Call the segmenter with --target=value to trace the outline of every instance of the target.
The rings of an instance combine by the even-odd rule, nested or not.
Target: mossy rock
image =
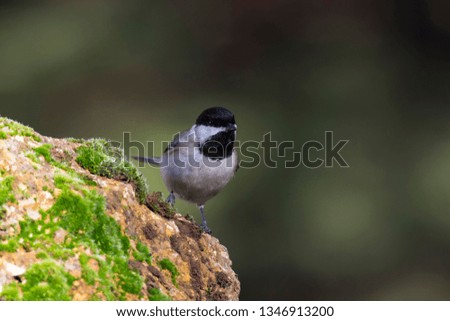
[[[0,299],[9,300],[168,300],[237,299],[240,287],[225,248],[214,238],[200,232],[196,224],[175,213],[163,200],[159,192],[149,192],[143,176],[134,165],[126,160],[122,149],[103,139],[82,140],[68,139],[57,139],[41,136],[30,128],[0,116]],[[217,276],[225,273],[231,281],[224,287]]]

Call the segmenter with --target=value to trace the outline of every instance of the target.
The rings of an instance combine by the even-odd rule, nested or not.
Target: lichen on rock
[[[162,201],[159,193],[149,193],[144,179],[135,166],[126,160],[121,149],[102,139],[87,140],[57,139],[41,136],[30,128],[0,116],[0,300],[209,300],[237,300],[240,289],[239,281],[232,269],[227,250],[215,238],[201,232],[197,225],[171,209]]]

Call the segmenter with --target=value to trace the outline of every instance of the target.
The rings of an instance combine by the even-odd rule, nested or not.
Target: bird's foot
[[[175,196],[173,192],[171,192],[167,198],[166,201],[168,203],[173,207],[175,203]]]
[[[212,230],[204,223],[203,222],[200,226],[204,233],[211,235],[212,234]]]
[[[202,224],[200,226],[202,230],[206,233],[211,235],[212,234],[212,230],[207,226],[207,223],[204,208],[204,204],[200,204],[199,206],[200,214],[201,212]]]

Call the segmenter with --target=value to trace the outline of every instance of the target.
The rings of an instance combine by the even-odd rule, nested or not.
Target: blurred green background
[[[44,135],[58,137],[103,137],[120,141],[124,132],[130,132],[133,140],[156,142],[157,153],[161,152],[160,141],[170,139],[176,131],[190,127],[199,113],[206,107],[220,105],[228,107],[236,114],[239,140],[261,140],[264,133],[271,131],[273,140],[294,140],[298,150],[306,140],[323,140],[325,130],[334,130],[335,139],[350,139],[342,154],[351,168],[292,169],[259,167],[241,170],[225,190],[206,205],[208,221],[215,234],[228,249],[242,284],[241,300],[450,299],[450,5],[445,0],[315,1],[205,1],[49,1],[3,1],[0,5],[0,114],[31,126]],[[152,190],[166,191],[157,169],[147,167],[144,171]],[[177,208],[200,219],[196,207],[180,201]]]

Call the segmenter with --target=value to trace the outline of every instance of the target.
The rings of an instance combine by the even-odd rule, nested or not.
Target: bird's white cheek
[[[225,128],[221,127],[216,127],[201,125],[195,126],[195,129],[194,129],[196,137],[196,140],[200,142],[200,143],[204,143],[210,137],[215,135],[220,132],[225,130]]]

